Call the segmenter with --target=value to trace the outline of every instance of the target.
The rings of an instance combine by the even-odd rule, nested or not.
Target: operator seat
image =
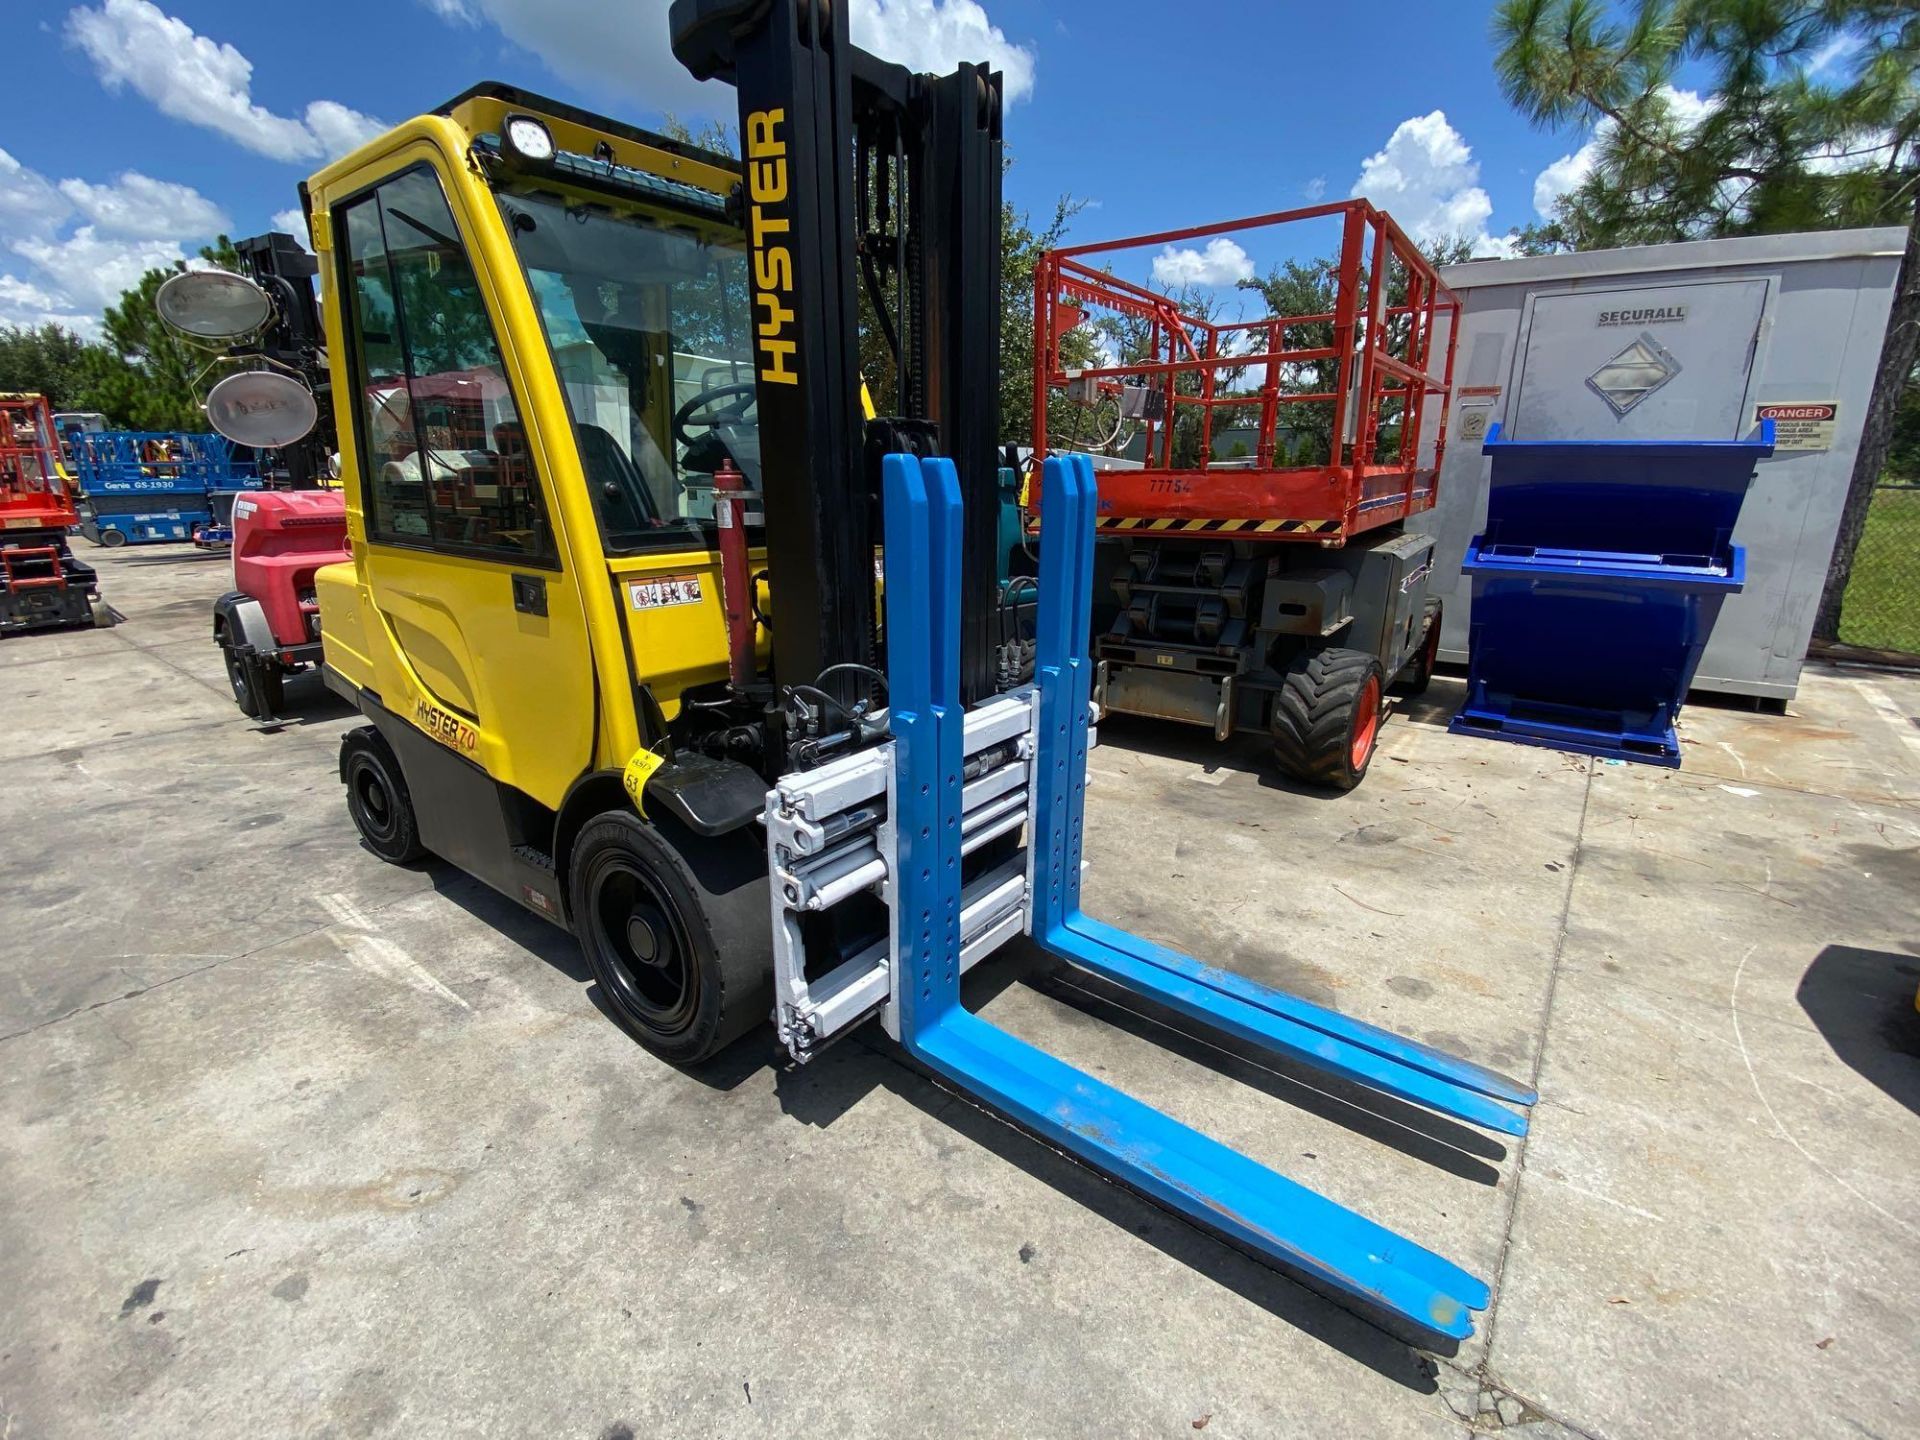
[[[658,512],[639,468],[607,430],[595,424],[580,422],[575,427],[580,458],[587,483],[593,492],[605,526],[608,532],[639,531],[653,528],[658,522]]]

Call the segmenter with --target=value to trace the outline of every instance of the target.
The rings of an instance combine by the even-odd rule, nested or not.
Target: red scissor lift
[[[1104,540],[1096,593],[1096,698],[1104,709],[1208,725],[1221,740],[1238,729],[1270,731],[1281,767],[1301,779],[1348,789],[1365,773],[1377,736],[1382,691],[1397,678],[1409,691],[1425,688],[1439,637],[1439,601],[1425,595],[1433,541],[1406,529],[1407,519],[1432,507],[1445,443],[1459,303],[1418,249],[1384,212],[1361,199],[1044,253],[1035,274],[1034,472],[1045,457],[1093,447],[1099,487],[1097,528]],[[1326,272],[1334,303],[1320,312],[1215,320],[1108,269],[1126,253],[1227,240],[1254,231],[1274,254],[1299,256],[1319,238],[1338,246]],[[1111,362],[1069,367],[1062,342],[1094,312],[1122,318],[1129,345]],[[1093,446],[1082,444],[1084,410],[1114,417]]]
[[[72,558],[67,533],[78,522],[77,508],[57,462],[58,452],[48,401],[39,394],[0,394],[0,633],[96,624],[97,580],[92,568]]]

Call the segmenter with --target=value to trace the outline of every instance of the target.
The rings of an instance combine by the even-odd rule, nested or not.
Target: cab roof
[[[452,119],[470,134],[486,133],[493,128],[491,122],[478,123],[476,101],[495,102],[509,109],[532,113],[639,143],[685,159],[736,172],[741,168],[738,159],[714,150],[688,143],[499,81],[481,81],[429,112]]]

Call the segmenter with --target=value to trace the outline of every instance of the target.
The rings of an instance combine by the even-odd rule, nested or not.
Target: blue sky
[[[56,319],[85,328],[145,266],[192,251],[218,229],[253,234],[294,203],[296,182],[343,148],[486,77],[505,80],[646,124],[668,108],[690,119],[731,111],[732,91],[693,83],[673,62],[666,41],[666,0],[330,0],[329,5],[243,6],[229,0],[30,0],[8,26],[8,84],[0,89],[0,324]],[[1477,0],[1382,0],[1365,10],[1292,0],[1191,3],[1139,0],[1044,4],[1035,0],[850,0],[857,41],[923,69],[984,56],[1004,66],[1017,97],[1008,116],[1010,198],[1041,215],[1064,190],[1090,201],[1070,239],[1091,241],[1345,197],[1358,185],[1419,238],[1465,232],[1491,251],[1509,228],[1536,218],[1536,183],[1577,174],[1583,135],[1536,133],[1510,112],[1493,83],[1485,7]],[[1199,251],[1162,260],[1163,277],[1222,282],[1279,257],[1250,242],[1251,255]],[[1392,69],[1394,52],[1419,57]],[[1183,32],[1173,17],[1200,17]]]

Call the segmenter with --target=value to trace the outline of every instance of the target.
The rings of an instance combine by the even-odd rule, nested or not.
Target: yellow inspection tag
[[[623,783],[626,791],[641,815],[645,816],[643,793],[647,780],[665,762],[663,757],[643,748],[635,753],[623,769]]]

